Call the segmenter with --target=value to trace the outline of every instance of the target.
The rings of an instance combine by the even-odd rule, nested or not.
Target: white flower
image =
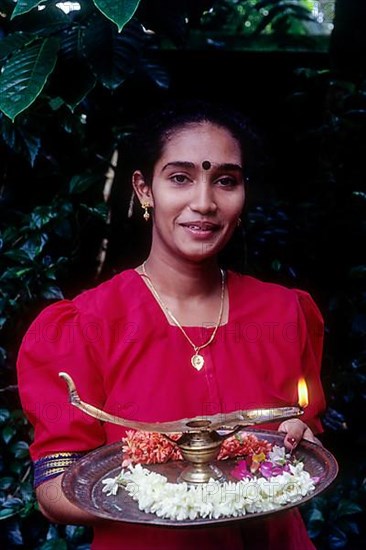
[[[119,484],[117,480],[118,475],[116,478],[108,478],[104,480],[101,481],[104,485],[102,492],[107,494],[107,496],[114,495],[116,495],[119,488]]]
[[[190,486],[186,483],[171,483],[163,476],[144,468],[140,464],[128,466],[126,470],[122,469],[117,477],[103,480],[103,491],[108,495],[116,495],[119,487],[124,486],[126,491],[133,500],[137,501],[139,509],[147,513],[152,513],[162,518],[180,521],[202,518],[238,517],[253,513],[272,511],[290,503],[295,503],[315,489],[315,482],[304,468],[304,463],[289,464],[289,471],[285,471],[281,474],[267,479],[263,477],[255,478],[245,478],[238,482],[220,482],[211,478],[208,483],[197,486]],[[285,464],[288,459],[284,447],[275,446],[269,454],[269,459],[276,464]]]
[[[286,464],[288,457],[289,459],[289,454],[286,454],[286,451],[285,447],[279,447],[281,446],[274,445],[272,450],[268,453],[268,457],[271,462],[277,465],[281,466]]]

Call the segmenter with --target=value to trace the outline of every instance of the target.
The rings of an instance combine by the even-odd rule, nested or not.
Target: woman
[[[152,246],[147,260],[135,269],[126,270],[95,289],[83,293],[71,301],[61,301],[45,309],[26,334],[19,355],[19,387],[24,408],[36,431],[30,451],[35,464],[35,486],[41,510],[52,521],[93,525],[95,534],[92,548],[96,550],[117,549],[185,549],[189,547],[240,549],[313,549],[297,509],[258,521],[252,520],[211,528],[174,529],[126,524],[101,520],[72,505],[63,494],[61,487],[62,472],[85,452],[121,439],[125,431],[119,426],[100,423],[68,405],[64,383],[58,377],[58,371],[66,371],[73,377],[83,399],[113,414],[140,421],[163,421],[242,409],[289,405],[296,402],[296,383],[304,375],[310,390],[310,403],[302,420],[294,419],[267,427],[285,431],[285,445],[291,450],[303,438],[315,441],[314,433],[321,431],[319,416],[325,405],[319,375],[322,341],[322,319],[308,293],[262,282],[250,277],[219,270],[218,257],[239,223],[245,200],[244,173],[246,166],[246,129],[237,115],[215,106],[197,102],[179,104],[160,112],[146,122],[132,179],[134,190],[147,221],[152,219]]]

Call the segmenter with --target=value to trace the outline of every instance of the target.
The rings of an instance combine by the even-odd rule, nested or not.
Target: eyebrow
[[[180,168],[193,169],[197,167],[194,163],[187,161],[173,161],[166,164],[162,169],[162,172],[168,168],[175,167]],[[243,168],[239,164],[233,163],[223,163],[219,164],[215,163],[212,163],[212,167],[216,169],[231,171],[238,171],[243,172]]]

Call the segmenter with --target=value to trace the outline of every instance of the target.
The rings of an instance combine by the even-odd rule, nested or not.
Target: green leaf
[[[29,227],[32,229],[39,229],[48,223],[48,222],[57,217],[57,211],[49,207],[39,206],[34,209],[31,215],[30,220]]]
[[[0,478],[0,490],[9,490],[13,484],[14,482],[14,478],[9,476],[4,477]]]
[[[27,424],[27,420],[24,414],[23,410],[19,409],[14,409],[11,413],[11,418],[19,423],[19,421],[21,425],[25,425]]]
[[[170,85],[170,76],[166,69],[161,65],[154,62],[150,60],[143,60],[143,69],[148,77],[159,87],[163,89],[168,89]]]
[[[322,530],[325,520],[324,516],[322,512],[319,508],[314,507],[310,512],[307,518],[306,522],[308,533],[311,538],[316,538]]]
[[[27,472],[28,481],[20,483],[22,484],[17,486],[20,488],[20,495],[24,504],[27,506],[29,512],[32,508],[33,508],[35,499],[33,485],[31,481],[32,477],[30,473],[30,469]],[[25,513],[27,513],[27,510],[24,510]]]
[[[7,352],[4,348],[0,346],[0,367],[1,367],[5,366],[5,362],[7,358]],[[0,409],[2,411],[7,410],[5,409]],[[0,303],[1,305],[1,301],[0,299]]]
[[[23,464],[19,461],[12,461],[12,462],[10,465],[10,471],[18,476],[20,476],[23,474],[24,470]]]
[[[356,535],[356,536],[360,534],[360,529],[359,525],[355,522],[353,521],[349,521],[348,517],[347,519],[343,526],[342,527],[344,531],[348,534]]]
[[[363,510],[358,504],[349,500],[342,499],[339,503],[336,512],[337,517],[346,516],[346,515],[350,515],[362,512]]]
[[[15,8],[12,14],[11,19],[12,19],[17,16],[24,14],[30,11],[44,1],[42,0],[17,0]]]
[[[281,261],[277,259],[276,259],[272,261],[271,265],[272,269],[276,272],[280,272],[280,271],[282,267]]]
[[[83,209],[87,211],[94,216],[96,216],[106,221],[108,217],[108,207],[106,203],[100,203],[92,207],[82,203],[81,202],[80,207]]]
[[[6,519],[13,516],[17,514],[17,511],[15,511],[11,509],[1,509],[0,512],[0,520],[2,519]]]
[[[34,260],[42,251],[48,239],[47,233],[41,233],[31,236],[33,237],[29,239],[22,245],[21,250],[27,254],[29,260]]]
[[[26,518],[32,514],[36,508],[35,507],[35,503],[33,499],[31,502],[27,502],[24,507],[20,510],[19,514],[21,518]],[[32,489],[32,492],[34,495],[33,491]]]
[[[7,538],[9,542],[9,546],[14,548],[18,548],[24,545],[24,542],[20,527],[19,521],[13,521],[9,527],[7,534]]]
[[[58,74],[73,74],[72,80],[68,79],[60,79],[58,82],[58,89],[59,101],[61,100],[63,104],[67,104],[72,111],[86,97],[96,84],[96,78],[86,60],[83,50],[82,39],[85,29],[81,26],[74,26],[63,33],[59,54],[58,69]],[[106,22],[106,19],[98,14],[98,18]]]
[[[66,527],[65,525],[65,530],[66,538],[68,541],[77,543],[83,536],[85,532],[85,527],[78,526],[74,525],[67,525]],[[84,548],[84,545],[82,545],[78,544],[77,549],[77,550],[81,550],[81,548]],[[85,550],[87,550],[88,547],[86,547],[85,546]]]
[[[10,426],[5,426],[2,431],[2,438],[5,444],[8,444],[12,438],[16,433],[16,429],[14,427]]]
[[[8,409],[3,408],[1,409],[0,410],[0,424],[5,423],[10,417],[10,413]]]
[[[93,71],[99,80],[108,88],[113,90],[120,86],[124,81],[136,68],[139,62],[141,53],[144,43],[144,35],[141,26],[138,22],[134,21],[128,24],[120,35],[107,19],[94,17],[89,25],[85,30],[83,34],[83,51],[90,64]]]
[[[2,230],[1,236],[3,243],[8,244],[12,243],[15,239],[16,240],[19,234],[19,226],[21,222],[22,218],[22,216],[20,217],[16,217],[14,220],[16,227],[12,226],[7,227]]]
[[[21,459],[25,458],[29,456],[29,445],[24,441],[18,441],[18,442],[13,445],[12,444],[11,450],[15,457],[16,458]]]
[[[96,7],[110,20],[117,25],[119,33],[125,25],[133,16],[136,11],[139,4],[141,0],[93,0]]]
[[[0,59],[3,59],[7,57],[23,47],[27,44],[35,40],[35,37],[30,34],[20,31],[8,35],[1,38],[0,45]]]
[[[309,515],[308,520],[310,522],[324,522],[324,516],[321,510],[317,509],[319,508],[316,508],[312,509]]]
[[[49,104],[50,108],[54,111],[56,111],[61,108],[64,104],[64,103],[63,99],[59,97],[57,97],[49,99]]]
[[[41,92],[46,82],[49,75],[53,70],[56,63],[59,44],[59,40],[52,37],[41,41],[37,41],[17,52],[8,59],[4,65],[0,77],[0,108],[10,119],[14,121],[15,117],[32,104]]]
[[[13,267],[8,269],[0,275],[0,281],[4,281],[17,279],[32,271],[34,269],[31,267],[19,268]]]
[[[44,543],[39,549],[40,550],[67,550],[67,544],[65,540],[59,539],[51,539]]]
[[[40,293],[43,298],[51,300],[52,299],[61,299],[65,298],[60,288],[55,286],[48,286]]]
[[[69,194],[79,194],[85,191],[99,180],[99,177],[95,175],[85,174],[79,174],[81,175],[76,175],[72,177],[69,183],[68,190]]]
[[[29,261],[29,257],[27,253],[22,250],[16,249],[12,250],[8,250],[4,255],[5,257],[10,259],[16,262],[23,263],[27,262]]]
[[[13,124],[7,117],[1,117],[0,122],[0,133],[5,143],[14,151],[19,155],[27,158],[32,166],[33,166],[40,148],[41,142],[40,138],[34,130],[28,123],[27,120],[21,120],[19,124]]]
[[[348,538],[346,534],[340,529],[336,527],[333,527],[329,535],[328,540],[328,548],[335,550],[341,549],[346,547],[348,540]]]
[[[11,509],[15,509],[19,510],[23,503],[21,499],[19,497],[15,497],[11,495],[9,495],[4,502],[4,507],[7,508]]]
[[[27,149],[29,160],[32,167],[33,167],[39,151],[41,147],[41,142],[40,138],[31,134],[25,134],[23,131],[22,135],[23,134],[24,143]]]

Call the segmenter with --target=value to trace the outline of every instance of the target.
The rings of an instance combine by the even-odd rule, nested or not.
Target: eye
[[[188,183],[191,180],[184,174],[175,174],[171,176],[170,177],[169,179],[175,183],[180,184]]]
[[[233,187],[237,185],[238,183],[237,179],[233,177],[229,176],[223,176],[216,180],[216,183],[223,187]]]

